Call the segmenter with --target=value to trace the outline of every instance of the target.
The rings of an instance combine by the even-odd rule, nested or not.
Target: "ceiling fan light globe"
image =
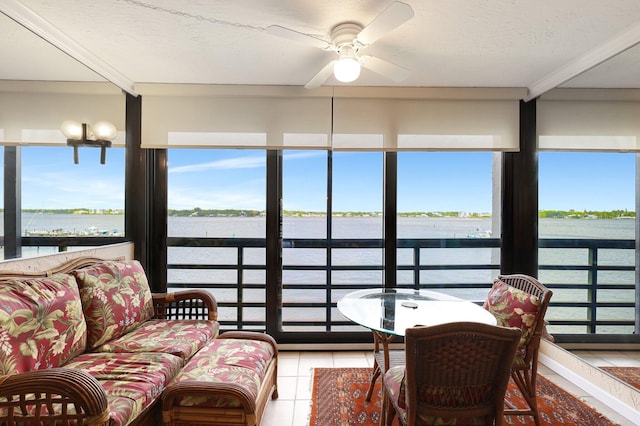
[[[352,58],[342,58],[335,64],[334,69],[334,75],[337,80],[343,82],[351,82],[355,80],[359,77],[361,67],[359,63],[356,59]]]

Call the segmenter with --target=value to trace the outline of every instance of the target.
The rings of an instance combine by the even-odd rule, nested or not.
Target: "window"
[[[24,236],[124,236],[124,166],[125,150],[120,148],[111,148],[107,150],[106,164],[100,165],[100,149],[80,148],[80,164],[74,164],[72,149],[68,147],[38,147],[26,146],[21,148],[22,172],[22,228]],[[23,257],[56,252],[58,247],[22,247]]]
[[[331,292],[332,302],[336,302],[346,294],[357,288],[383,286],[383,249],[366,247],[363,245],[372,240],[381,241],[383,237],[383,205],[384,171],[383,160],[385,155],[381,152],[365,152],[341,151],[333,153],[332,200],[333,209],[332,222],[332,238],[331,260],[333,269],[331,276]],[[334,308],[331,315],[336,320],[342,319],[342,315]],[[362,244],[346,243],[342,245],[342,240],[356,240]],[[346,329],[352,329],[351,325]]]
[[[168,271],[168,288],[203,287],[210,288],[219,303],[219,316],[222,324],[233,324],[234,328],[251,327],[258,324],[263,330],[265,318],[265,217],[266,155],[264,150],[204,149],[171,149],[168,153],[168,262],[171,266]]]
[[[539,230],[540,238],[564,241],[559,247],[549,248],[542,247],[539,251],[540,281],[560,287],[554,289],[553,303],[583,304],[578,306],[550,307],[547,316],[550,320],[572,320],[576,325],[553,326],[550,331],[558,333],[633,333],[635,293],[635,256],[634,245],[624,246],[624,241],[631,243],[635,240],[635,154],[603,152],[542,152],[539,156]],[[628,320],[629,325],[614,325],[619,320]],[[586,304],[597,304],[593,313]],[[606,247],[602,245],[601,240],[608,240]]]
[[[493,211],[494,197],[499,197],[497,179],[493,174],[493,152],[399,152],[398,159],[398,240],[437,239],[462,239],[495,238],[499,231],[498,212]],[[405,268],[398,273],[398,284],[403,285],[413,285],[416,278],[420,284],[440,287],[451,286],[447,293],[473,300],[481,300],[486,291],[480,287],[490,285],[499,264],[499,249],[487,247],[477,248],[423,248],[416,242],[412,247],[404,248],[399,242],[398,265]],[[421,266],[428,268],[420,271],[419,278],[415,276],[415,268]],[[496,269],[483,269],[479,265],[496,265]],[[474,285],[479,288],[464,289],[459,284]],[[451,265],[447,268],[439,269],[437,265]],[[461,265],[457,270],[454,265]]]

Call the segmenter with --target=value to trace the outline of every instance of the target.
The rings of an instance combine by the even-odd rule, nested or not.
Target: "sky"
[[[24,147],[22,151],[22,202],[25,209],[73,208],[124,209],[124,148],[108,148],[105,166],[99,163],[99,148],[80,148],[78,165],[73,163],[72,148]],[[210,150],[174,149],[169,151],[169,209],[265,209],[266,153],[260,150]],[[493,153],[483,152],[464,153],[448,152],[400,152],[398,156],[398,208],[400,212],[423,211],[448,211],[491,212]],[[539,154],[539,209],[544,210],[635,210],[635,153],[574,153],[544,152]],[[374,152],[333,152],[333,211],[382,211],[382,199],[383,154]],[[327,152],[311,151],[285,151],[283,170],[283,202],[285,210],[326,211],[327,199]]]

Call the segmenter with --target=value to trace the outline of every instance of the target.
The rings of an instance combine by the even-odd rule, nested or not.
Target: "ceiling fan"
[[[361,55],[360,51],[413,17],[414,13],[412,8],[408,4],[397,1],[390,5],[365,27],[353,22],[344,22],[337,25],[331,30],[331,43],[319,38],[277,25],[272,25],[266,28],[267,33],[284,38],[316,47],[328,51],[333,51],[339,56],[325,65],[304,87],[309,89],[321,86],[333,73],[338,80],[344,82],[354,81],[359,75],[361,66],[397,82],[404,81],[409,75],[409,70],[374,56]]]

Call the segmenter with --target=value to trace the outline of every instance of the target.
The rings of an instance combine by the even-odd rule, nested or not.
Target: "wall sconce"
[[[80,146],[95,147],[101,147],[101,152],[100,163],[105,165],[106,155],[106,148],[111,146],[113,140],[117,135],[117,129],[113,124],[107,121],[98,121],[92,126],[72,120],[65,120],[61,126],[61,131],[67,139],[67,146],[73,146],[74,154],[74,165],[79,163],[78,149]]]

